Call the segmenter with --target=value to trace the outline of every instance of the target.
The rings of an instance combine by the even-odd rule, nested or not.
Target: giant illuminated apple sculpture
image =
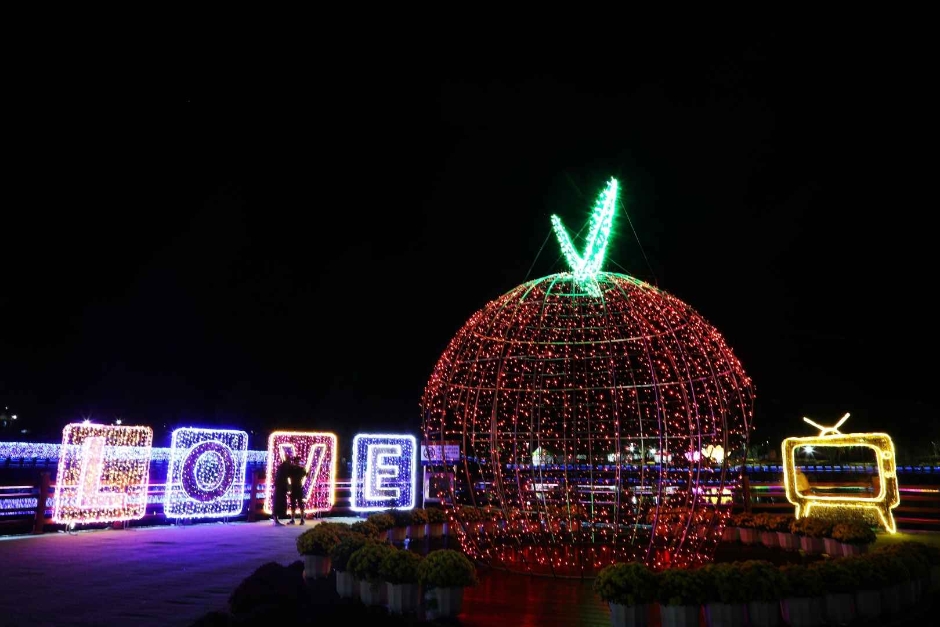
[[[751,381],[719,332],[690,307],[669,294],[632,277],[600,271],[617,205],[618,182],[611,178],[592,213],[584,254],[579,254],[558,217],[552,216],[553,226],[571,270],[518,285],[474,314],[453,338],[433,370],[421,401],[425,444],[458,443],[462,449],[459,462],[430,461],[427,472],[455,472],[454,490],[439,496],[451,506],[464,549],[478,559],[513,569],[536,573],[586,574],[615,560],[639,559],[653,566],[698,564],[710,560],[731,506],[727,495],[739,476],[729,471],[729,458],[745,451],[754,398]],[[720,463],[698,451],[720,446],[727,454]]]

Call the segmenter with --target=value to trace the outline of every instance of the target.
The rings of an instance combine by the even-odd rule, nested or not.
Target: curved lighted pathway
[[[296,536],[310,526],[275,526],[269,522],[223,524],[213,523],[89,531],[72,534],[60,533],[0,538],[0,623],[3,627],[50,626],[60,627],[117,625],[186,627],[209,611],[226,609],[229,596],[238,584],[257,567],[272,560],[286,565],[299,559],[295,545]]]

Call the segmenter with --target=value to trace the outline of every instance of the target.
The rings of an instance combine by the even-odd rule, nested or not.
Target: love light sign
[[[167,517],[193,518],[234,516],[240,514],[244,506],[245,472],[247,457],[248,434],[244,431],[183,427],[173,431],[164,507],[164,512]]]
[[[267,450],[266,485],[264,511],[269,514],[273,512],[274,494],[274,478],[278,465],[294,457],[300,457],[307,472],[304,482],[304,496],[305,510],[309,512],[330,510],[335,502],[335,492],[337,457],[337,436],[331,433],[313,432],[275,431],[269,437]]]
[[[146,511],[153,431],[150,427],[101,425],[88,423],[72,423],[64,428],[58,463],[53,511],[53,522],[60,523],[108,522],[141,519]]]
[[[417,450],[416,437],[409,435],[379,434],[359,434],[354,437],[351,489],[352,487],[352,510],[357,511],[374,511],[390,509],[412,509],[415,505],[415,487],[417,463]]]

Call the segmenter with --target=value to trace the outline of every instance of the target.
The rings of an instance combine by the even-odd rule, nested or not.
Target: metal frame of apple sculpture
[[[730,470],[729,457],[745,452],[755,399],[751,381],[719,332],[690,307],[669,294],[632,277],[601,270],[617,204],[618,182],[611,178],[593,211],[583,255],[578,253],[557,216],[552,216],[553,227],[571,271],[544,277],[516,287],[475,313],[453,338],[433,370],[421,401],[425,444],[460,443],[460,461],[430,461],[426,472],[454,472],[456,480],[450,493],[438,495],[448,507],[464,550],[477,559],[514,571],[559,576],[585,576],[614,561],[640,560],[655,568],[697,565],[711,560],[730,512],[730,495],[740,476]],[[700,452],[711,445],[727,452],[721,462]]]

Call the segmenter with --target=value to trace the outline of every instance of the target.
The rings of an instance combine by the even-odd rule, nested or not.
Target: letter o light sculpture
[[[244,431],[184,427],[173,431],[164,508],[166,517],[189,518],[222,517],[239,515],[244,507],[244,490],[247,455],[248,434]]]

